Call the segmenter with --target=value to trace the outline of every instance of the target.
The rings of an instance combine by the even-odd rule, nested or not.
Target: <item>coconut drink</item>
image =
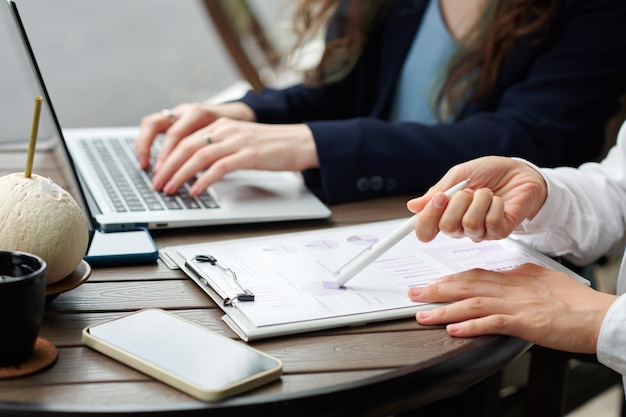
[[[42,96],[36,96],[25,173],[14,173],[0,177],[0,250],[20,251],[35,254],[47,262],[46,285],[54,284],[72,273],[79,265],[87,249],[89,238],[89,230],[85,215],[72,195],[48,178],[32,173],[42,100]]]
[[[23,173],[14,173],[0,177],[0,250],[14,250],[32,253],[41,257],[47,262],[46,285],[55,283],[67,276],[78,266],[86,252],[89,238],[88,227],[84,213],[72,195],[48,178],[33,173],[28,177]]]

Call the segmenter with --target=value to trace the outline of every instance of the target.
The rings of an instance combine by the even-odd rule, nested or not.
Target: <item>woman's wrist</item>
[[[253,110],[246,104],[242,102],[227,102],[219,105],[221,115],[227,117],[237,120],[252,122],[256,122],[256,116]]]

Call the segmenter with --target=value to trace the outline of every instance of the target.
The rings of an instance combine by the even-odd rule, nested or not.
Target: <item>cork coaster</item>
[[[45,339],[39,337],[36,340],[33,353],[30,358],[20,364],[8,366],[0,367],[0,379],[8,379],[27,375],[41,371],[53,365],[57,358],[58,353],[56,347],[52,343]]]

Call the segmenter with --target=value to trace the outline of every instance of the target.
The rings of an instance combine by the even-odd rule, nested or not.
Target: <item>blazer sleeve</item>
[[[490,154],[522,157],[541,166],[576,165],[597,156],[603,144],[604,125],[618,107],[619,99],[626,88],[626,3],[620,0],[563,0],[547,36],[552,40],[541,47],[532,45],[515,49],[502,69],[495,92],[486,99],[470,106],[455,122],[443,124],[395,123],[386,121],[388,105],[378,103],[385,100],[384,94],[371,85],[374,95],[366,96],[361,90],[368,89],[371,72],[383,71],[374,63],[383,41],[378,39],[372,41],[356,68],[345,80],[319,88],[296,86],[283,90],[270,90],[244,99],[254,110],[260,122],[277,123],[306,123],[313,133],[320,163],[319,169],[304,172],[306,183],[326,202],[332,204],[394,194],[416,195],[422,193],[452,166],[469,159]],[[516,62],[528,59],[523,54],[532,54],[532,62],[522,72]],[[371,109],[382,108],[380,113]]]

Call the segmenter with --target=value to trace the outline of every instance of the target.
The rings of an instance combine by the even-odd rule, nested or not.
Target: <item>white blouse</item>
[[[626,122],[618,133],[617,143],[602,162],[582,164],[578,169],[561,167],[552,169],[539,169],[548,184],[548,196],[544,205],[535,218],[520,225],[513,236],[529,244],[540,251],[553,256],[563,256],[574,263],[581,265],[591,262],[603,255],[623,251],[626,240]],[[611,306],[603,323],[597,347],[597,355],[600,362],[620,373],[626,383],[626,265],[623,257],[619,274],[617,288],[618,300]]]

